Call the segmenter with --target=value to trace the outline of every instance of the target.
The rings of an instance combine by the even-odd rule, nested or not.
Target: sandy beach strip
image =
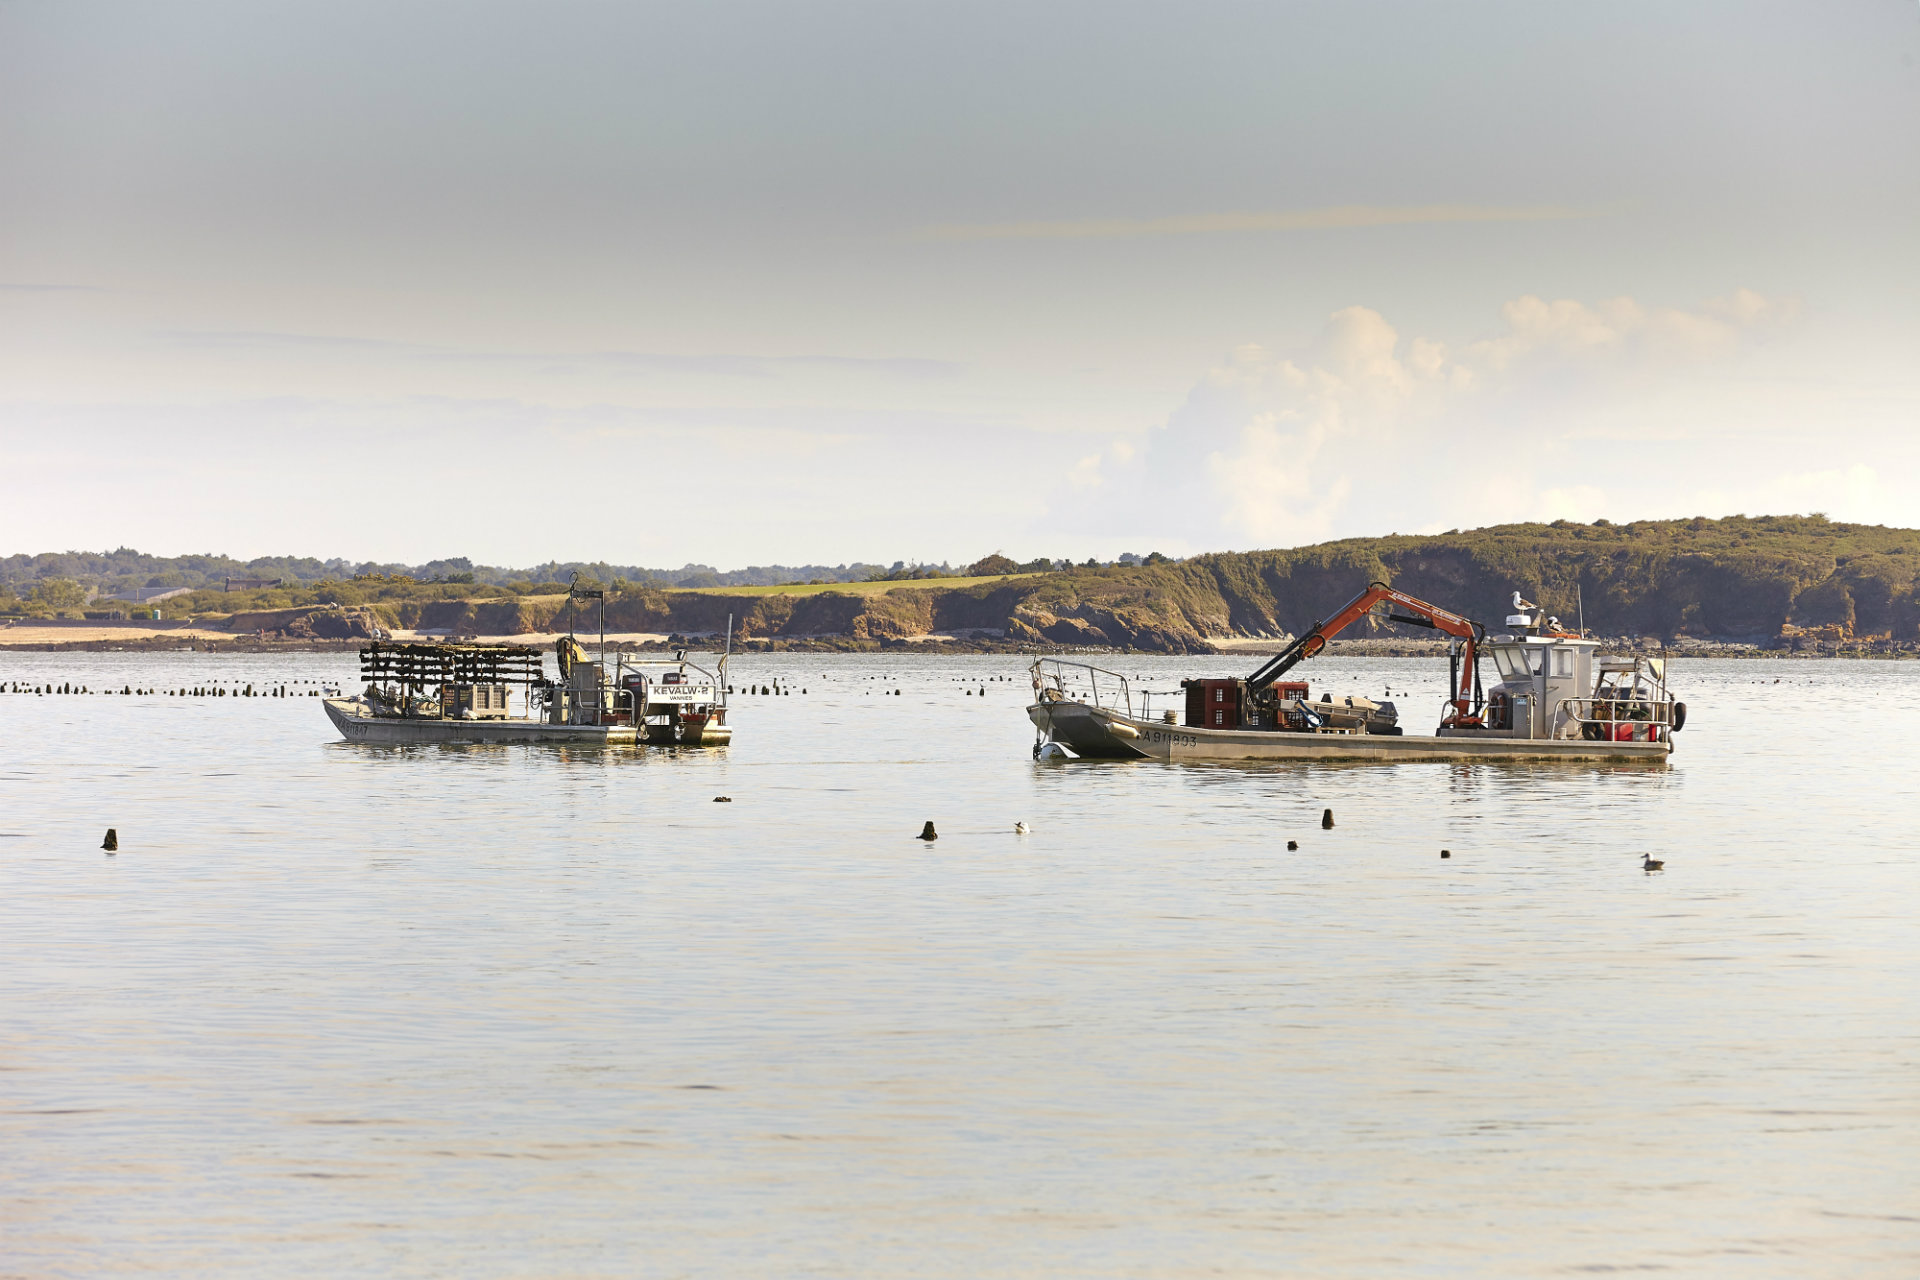
[[[162,626],[104,623],[79,625],[42,623],[29,619],[0,626],[0,648],[38,648],[76,643],[91,643],[121,641],[144,644],[150,641],[229,641],[236,638],[232,633],[202,627]]]

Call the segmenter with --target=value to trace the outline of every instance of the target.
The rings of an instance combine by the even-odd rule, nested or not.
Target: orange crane
[[[1316,621],[1307,631],[1246,680],[1247,694],[1255,700],[1265,701],[1268,688],[1295,665],[1322,652],[1328,640],[1383,602],[1407,612],[1385,614],[1386,620],[1441,631],[1462,641],[1450,654],[1452,665],[1450,683],[1452,710],[1442,725],[1478,725],[1484,699],[1477,664],[1478,646],[1486,634],[1481,624],[1375,581],[1324,622]]]

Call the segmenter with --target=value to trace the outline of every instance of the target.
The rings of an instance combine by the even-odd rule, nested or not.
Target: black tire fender
[[[1687,707],[1685,703],[1677,701],[1673,704],[1672,712],[1671,731],[1678,732],[1684,728],[1687,720]]]

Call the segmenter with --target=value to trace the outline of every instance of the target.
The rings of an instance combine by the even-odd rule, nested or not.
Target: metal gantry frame
[[[403,715],[421,714],[424,705],[431,702],[437,707],[439,688],[449,684],[520,684],[531,705],[532,689],[543,682],[542,649],[519,645],[466,645],[375,642],[359,650],[362,680],[380,689]]]

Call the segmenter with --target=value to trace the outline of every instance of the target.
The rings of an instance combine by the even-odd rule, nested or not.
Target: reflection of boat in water
[[[639,659],[615,649],[610,675],[604,659],[594,662],[569,635],[556,642],[559,680],[544,678],[541,650],[530,646],[374,643],[360,651],[364,691],[360,696],[328,698],[322,705],[347,741],[367,743],[569,743],[585,745],[723,745],[730,740],[725,690],[726,655],[720,659],[717,674],[690,662],[682,650],[669,659]],[[517,687],[524,714],[515,716],[510,705]]]
[[[1667,692],[1665,659],[1639,655],[1605,656],[1598,642],[1567,630],[1516,595],[1511,633],[1488,637],[1481,625],[1376,582],[1325,623],[1318,623],[1248,679],[1188,679],[1172,694],[1138,690],[1118,673],[1059,659],[1039,658],[1030,667],[1036,699],[1027,712],[1041,735],[1034,753],[1130,759],[1219,760],[1286,759],[1386,761],[1522,758],[1564,760],[1665,760],[1672,751],[1672,735],[1685,724],[1686,708]],[[1311,698],[1308,682],[1280,680],[1297,664],[1319,653],[1336,632],[1384,604],[1388,621],[1436,629],[1450,636],[1450,700],[1432,735],[1406,735],[1394,704],[1362,698]],[[1479,659],[1491,657],[1499,680],[1490,690],[1483,687]],[[1177,700],[1155,714],[1154,697]]]

